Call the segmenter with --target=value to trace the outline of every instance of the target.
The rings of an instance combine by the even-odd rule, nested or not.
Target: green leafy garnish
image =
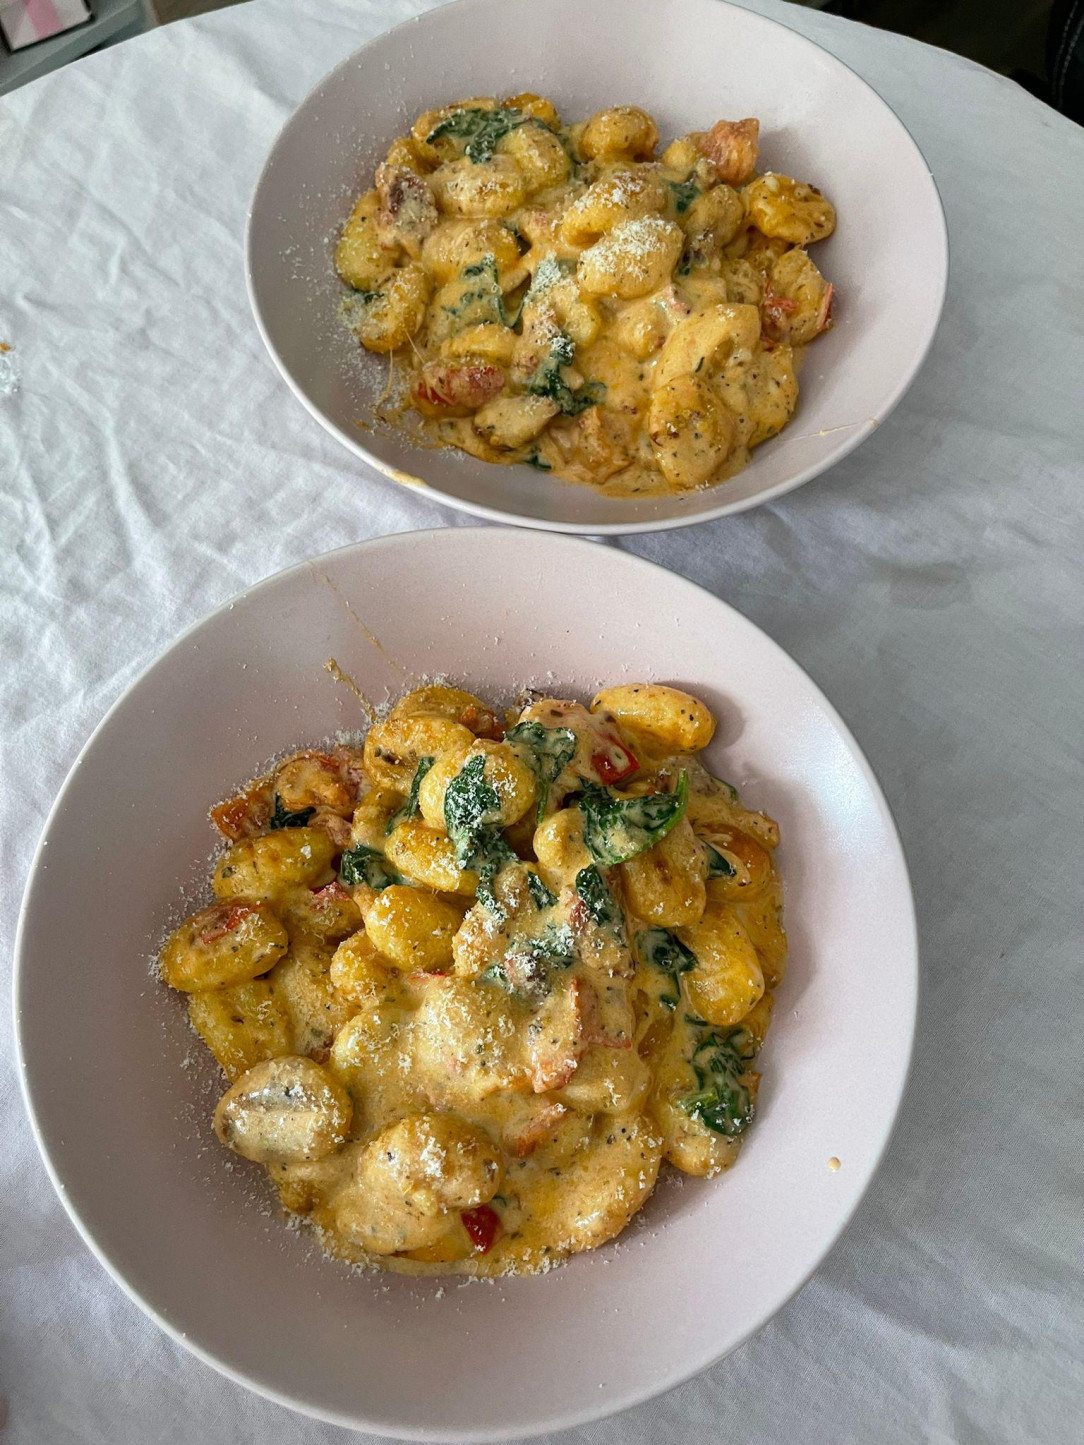
[[[548,728],[535,721],[522,721],[505,734],[505,741],[519,745],[521,756],[538,778],[538,796],[537,819],[540,823],[544,815],[550,787],[575,754],[577,743],[576,737],[572,730],[562,727]]]
[[[533,118],[516,109],[499,107],[492,110],[470,107],[455,110],[436,125],[426,138],[428,144],[444,136],[465,139],[464,153],[473,163],[482,163],[491,159],[499,141],[513,130],[532,122]]]
[[[704,846],[707,854],[707,879],[723,877],[731,879],[737,877],[737,870],[723,854],[709,844],[705,842]]]
[[[507,864],[517,861],[515,854],[497,830],[487,830],[482,836],[473,857],[472,867],[478,872],[479,878],[476,894],[478,901],[482,903],[498,922],[504,922],[508,913],[496,896],[494,886],[497,876]]]
[[[461,867],[471,867],[473,858],[478,848],[481,835],[499,821],[500,799],[495,788],[484,778],[485,754],[480,752],[468,760],[447,786],[445,793],[444,812],[446,829],[455,847],[457,861]]]
[[[421,784],[436,759],[431,756],[425,756],[420,758],[412,779],[407,800],[389,819],[385,827],[385,836],[390,835],[399,823],[410,820],[419,815],[419,793]]]
[[[574,272],[577,264],[575,260],[547,255],[538,263],[524,299],[525,304],[532,302],[566,277]]]
[[[669,182],[674,201],[675,211],[680,215],[685,213],[701,193],[700,188],[696,182],[690,179],[683,182]]]
[[[523,459],[524,464],[544,472],[552,471],[552,466],[541,458],[536,451]]]
[[[359,328],[365,326],[369,320],[369,307],[384,296],[384,292],[377,290],[354,290],[343,296],[339,306],[339,314],[349,329],[357,333]]]
[[[515,861],[515,855],[500,833],[500,798],[496,791],[484,778],[485,754],[478,754],[468,760],[448,785],[445,794],[444,813],[446,829],[453,843],[457,861],[461,867],[477,871],[479,875],[477,898],[495,917],[502,921],[506,915],[494,892],[495,878],[507,863]]]
[[[584,841],[595,861],[608,866],[615,866],[637,856],[665,837],[685,813],[688,796],[687,774],[682,772],[674,791],[624,799],[615,798],[610,789],[586,783],[578,804],[584,819]]]
[[[688,972],[697,966],[696,955],[672,933],[662,928],[654,928],[639,932],[636,940],[638,951],[644,960],[670,977],[671,992],[660,995],[659,1000],[665,1008],[673,1010],[680,1000],[679,975]]]
[[[454,305],[443,305],[442,310],[460,322],[462,327],[491,323],[496,323],[511,328],[517,324],[519,312],[513,313],[506,307],[495,256],[488,253],[477,261],[466,267],[461,274],[460,281],[464,283]]]
[[[566,924],[546,924],[540,935],[526,937],[515,941],[506,958],[510,960],[527,956],[541,960],[550,966],[569,967],[576,961],[576,951],[574,939],[570,929]]]
[[[754,1106],[749,1090],[740,1077],[756,1056],[756,1045],[749,1031],[741,1026],[722,1032],[691,1018],[694,1027],[706,1029],[694,1048],[690,1061],[698,1086],[698,1091],[678,1100],[679,1107],[713,1132],[729,1137],[736,1137],[744,1132],[752,1121]]]
[[[305,826],[316,811],[314,806],[296,811],[290,811],[285,808],[280,797],[276,793],[274,803],[274,809],[269,822],[270,829],[275,830]]]
[[[393,885],[402,885],[405,880],[388,865],[382,853],[364,844],[360,844],[354,848],[344,851],[340,858],[339,879],[347,886],[365,884],[377,891]]]
[[[548,887],[539,874],[533,871],[528,871],[527,878],[528,890],[535,907],[541,910],[554,906],[558,901],[557,897]]]
[[[514,938],[502,961],[489,966],[481,975],[482,980],[523,996],[538,1004],[550,992],[552,970],[570,968],[576,961],[575,941],[568,925],[548,924],[539,935]]]
[[[587,381],[574,392],[561,375],[561,368],[572,363],[576,347],[567,333],[558,331],[551,341],[548,354],[525,384],[525,391],[529,394],[548,398],[557,404],[562,414],[572,416],[578,415],[587,408],[601,403],[606,393],[605,384],[595,381]]]
[[[562,365],[572,364],[575,354],[575,344],[570,336],[562,331],[558,331],[551,340],[549,355],[551,359]]]
[[[599,926],[608,930],[622,943],[625,939],[624,921],[621,909],[598,868],[590,865],[577,873],[574,886],[587,911],[589,917]]]

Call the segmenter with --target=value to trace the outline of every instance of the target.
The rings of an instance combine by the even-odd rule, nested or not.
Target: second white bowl
[[[266,1395],[329,1420],[384,1434],[475,1443],[569,1426],[647,1398],[709,1364],[765,1323],[825,1255],[865,1190],[890,1132],[907,1070],[915,1014],[916,942],[906,869],[886,804],[854,740],[808,677],[750,622],[690,583],[609,547],[529,532],[464,529],[394,536],[333,553],[255,587],[180,639],[115,705],[77,762],[48,821],[28,887],[17,946],[18,1034],[30,1113],[55,1184],[85,1238],[128,1293],[172,1335],[213,1365]],[[562,695],[589,696],[602,681],[665,680],[703,695],[721,722],[705,761],[779,820],[791,962],[764,1052],[758,1115],[735,1169],[715,1181],[667,1180],[621,1239],[543,1276],[481,1283],[351,1275],[286,1228],[259,1173],[218,1147],[209,1120],[222,1080],[188,1027],[183,1003],[150,974],[150,955],[181,904],[180,888],[205,879],[212,834],[205,811],[273,754],[363,724],[356,698],[322,670],[330,656],[375,700],[441,671],[497,702],[530,682]]]
[[[476,515],[553,530],[601,534],[659,530],[738,512],[801,485],[846,455],[888,415],[914,378],[936,331],[947,280],[947,241],[940,197],[924,160],[902,123],[867,84],[830,54],[776,21],[712,0],[458,0],[380,36],[340,65],[303,102],[276,140],[253,197],[247,234],[247,272],[256,324],[282,374],[312,415],[355,454],[397,482],[426,487],[443,502]],[[342,289],[330,266],[332,240],[392,139],[406,132],[417,113],[458,97],[511,92],[549,94],[567,117],[584,117],[609,104],[636,103],[655,115],[664,138],[707,127],[720,117],[760,117],[762,165],[814,183],[834,201],[840,219],[836,234],[816,248],[816,262],[837,287],[836,327],[811,348],[801,374],[799,411],[781,435],[757,449],[749,466],[732,480],[708,490],[656,499],[611,499],[523,466],[499,467],[448,450],[422,451],[389,431],[364,429],[387,376],[383,358],[363,357],[336,315]]]

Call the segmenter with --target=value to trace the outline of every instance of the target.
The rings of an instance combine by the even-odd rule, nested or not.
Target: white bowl
[[[257,586],[183,636],[113,707],[75,764],[48,821],[26,893],[17,948],[17,1023],[27,1101],[52,1180],[85,1239],[129,1295],[178,1341],[227,1374],[276,1400],[335,1422],[408,1438],[485,1441],[569,1426],[643,1400],[710,1364],[762,1325],[806,1279],[839,1234],[868,1184],[887,1141],[906,1078],[916,1006],[916,939],[906,867],[887,807],[867,763],[830,705],[797,665],[746,619],[687,581],[604,545],[520,531],[457,529],[389,537],[336,552]],[[559,693],[590,694],[601,681],[669,680],[703,695],[721,720],[708,760],[779,819],[792,961],[764,1052],[759,1114],[735,1169],[715,1181],[666,1182],[620,1241],[543,1276],[484,1284],[355,1275],[321,1256],[262,1201],[257,1176],[218,1146],[209,1127],[216,1070],[186,1024],[183,1006],[150,976],[149,960],[186,887],[205,877],[212,838],[205,810],[276,751],[362,725],[354,696],[322,670],[332,656],[371,699],[400,693],[418,677],[444,672],[496,700],[533,681]]]
[[[888,415],[914,378],[935,335],[948,275],[944,215],[929,169],[909,134],[887,105],[852,71],[810,41],[758,14],[710,0],[460,0],[411,20],[363,47],[319,84],[283,127],[252,197],[247,236],[248,290],[261,335],[286,380],[314,417],[354,453],[397,482],[426,487],[447,504],[484,517],[552,530],[601,534],[659,530],[737,512],[797,487],[847,455]],[[780,436],[757,449],[748,468],[722,486],[666,499],[611,499],[528,468],[491,465],[448,450],[420,450],[388,430],[362,430],[387,377],[387,361],[363,355],[336,316],[342,288],[331,271],[331,240],[389,144],[421,111],[462,96],[530,90],[550,95],[564,115],[579,119],[608,104],[635,102],[653,112],[665,137],[707,127],[720,116],[761,118],[762,164],[820,185],[838,207],[839,230],[815,250],[818,263],[838,289],[837,326],[807,352],[798,413]]]

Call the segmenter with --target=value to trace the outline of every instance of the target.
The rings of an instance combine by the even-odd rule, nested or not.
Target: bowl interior
[[[637,1401],[680,1380],[741,1342],[799,1286],[836,1237],[869,1181],[895,1116],[909,1057],[915,1000],[915,940],[906,868],[882,797],[853,741],[807,676],[750,623],[688,582],[599,544],[521,531],[460,529],[387,538],[333,554],[260,585],[180,639],[114,707],[76,764],[48,823],[26,896],[18,952],[17,1016],[28,1101],[56,1185],[86,1238],[125,1289],[179,1340],[218,1367],[284,1403],[387,1434],[478,1441],[572,1424]],[[208,1124],[216,1089],[213,1066],[186,1024],[183,1007],[149,973],[154,947],[205,869],[213,841],[205,809],[276,751],[362,725],[355,697],[323,670],[329,656],[375,701],[439,673],[505,700],[526,682],[585,696],[604,680],[665,679],[701,693],[722,720],[708,760],[780,820],[792,963],[765,1051],[760,1114],[736,1169],[718,1181],[669,1181],[621,1241],[545,1276],[483,1284],[351,1275],[283,1226],[254,1172],[218,1148]]]
[[[936,189],[921,155],[895,115],[861,79],[826,52],[778,23],[714,0],[475,0],[459,0],[382,35],[330,74],[304,102],[277,139],[253,199],[247,236],[250,293],[260,331],[290,385],[316,418],[351,449],[396,480],[428,486],[450,504],[485,516],[559,530],[624,532],[679,525],[747,507],[799,484],[846,454],[886,416],[914,376],[934,335],[948,271],[944,221]],[[333,238],[388,145],[423,110],[466,95],[534,91],[552,96],[564,116],[579,119],[608,104],[636,102],[655,114],[664,138],[707,127],[718,117],[760,117],[763,165],[817,184],[834,201],[840,218],[836,235],[814,249],[818,265],[837,286],[836,327],[806,353],[798,412],[781,436],[758,448],[748,468],[720,488],[661,499],[610,499],[522,466],[499,468],[447,450],[420,450],[391,431],[365,426],[388,375],[385,360],[362,355],[336,316],[342,289],[330,269]]]

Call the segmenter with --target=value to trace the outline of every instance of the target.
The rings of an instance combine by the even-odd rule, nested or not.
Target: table
[[[665,1398],[563,1438],[570,1443],[732,1440],[751,1445],[1068,1442],[1084,1415],[1080,870],[1084,458],[1084,133],[1006,80],[945,52],[773,0],[754,2],[851,63],[898,111],[929,159],[948,210],[953,265],[946,314],[931,357],[905,401],[870,441],[830,473],[773,505],[697,529],[621,542],[717,591],[781,641],[827,691],[866,748],[895,810],[912,867],[924,949],[924,991],[913,1079],[883,1170],[829,1261],[766,1330],[729,1359]],[[367,38],[413,11],[415,0],[260,0],[141,37],[0,100],[0,341],[0,546],[2,956],[8,960],[20,892],[43,818],[79,746],[116,695],[181,629],[245,585],[296,560],[364,535],[469,522],[414,492],[373,480],[294,403],[260,347],[243,292],[241,238],[247,196],[276,129],[318,76]],[[15,1086],[9,1030],[2,1031],[2,1387],[12,1402],[6,1445],[328,1445],[353,1438],[247,1394],[172,1345],[110,1282],[70,1227],[34,1150]]]

